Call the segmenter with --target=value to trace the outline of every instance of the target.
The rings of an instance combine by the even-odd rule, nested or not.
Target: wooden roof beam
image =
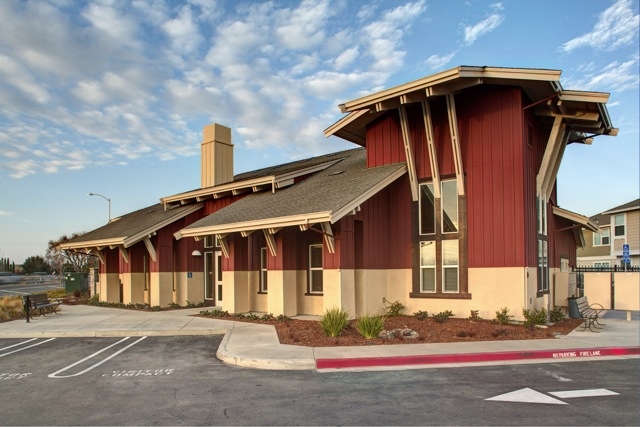
[[[453,94],[447,94],[446,97],[450,131],[451,135],[451,141],[453,153],[454,164],[456,175],[456,179],[459,196],[465,196],[464,177],[464,172],[462,160],[459,136],[458,130],[456,110],[454,96]]]
[[[335,240],[330,222],[322,222],[321,225],[324,237],[324,241],[330,254],[335,254]]]
[[[413,202],[418,200],[418,187],[417,176],[410,134],[409,125],[406,109],[404,105],[399,108],[401,128],[405,152],[408,172],[410,183],[412,198]]]
[[[435,141],[429,101],[422,101],[423,118],[428,151],[434,190],[434,198],[441,198],[440,183],[440,179]]]
[[[143,240],[143,241],[152,260],[155,262],[157,261],[157,254],[155,249],[152,243],[148,237],[144,239]]]
[[[449,83],[445,83],[426,88],[426,93],[428,97],[441,96],[455,93],[474,86],[482,84],[483,80],[480,78],[467,78],[459,80]]]
[[[265,237],[266,243],[270,253],[273,256],[277,256],[277,245],[275,239],[274,234],[270,232],[266,228],[265,230],[264,228],[263,233]]]
[[[393,98],[392,98],[375,103],[373,107],[373,111],[378,112],[399,108],[401,104],[399,97],[395,97]]]

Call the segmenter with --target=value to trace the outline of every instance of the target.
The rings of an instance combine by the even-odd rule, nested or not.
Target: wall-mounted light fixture
[[[202,253],[198,250],[194,250],[191,255],[194,256],[202,256]]]

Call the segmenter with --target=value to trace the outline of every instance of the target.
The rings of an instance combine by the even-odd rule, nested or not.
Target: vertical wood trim
[[[549,181],[549,176],[553,167],[554,158],[557,154],[561,140],[565,132],[566,127],[562,122],[562,116],[558,115],[555,118],[549,138],[545,147],[543,156],[539,171],[536,178],[536,191],[537,195],[545,197],[545,201],[548,201],[547,194],[547,188]]]
[[[468,293],[468,236],[467,213],[467,200],[466,196],[458,196],[459,212],[459,236],[458,240],[459,248],[458,275],[459,273],[459,292],[464,294]]]
[[[277,247],[276,242],[274,236],[269,230],[263,229],[263,233],[265,237],[266,243],[270,253],[273,257],[277,256]]]
[[[413,202],[418,200],[418,189],[416,169],[410,135],[409,124],[407,115],[406,106],[403,105],[399,108],[401,128],[405,152],[412,197]]]
[[[447,103],[447,107],[451,137],[451,141],[453,153],[453,157],[459,196],[465,196],[463,174],[463,168],[460,145],[457,122],[455,103],[453,94],[447,94],[446,99]]]
[[[333,233],[331,225],[329,222],[324,222],[320,224],[324,233],[324,240],[326,244],[328,250],[330,254],[335,254],[335,238],[333,237]]]
[[[156,262],[157,260],[157,255],[152,243],[149,238],[144,238],[144,240],[143,240],[148,252],[150,255],[153,261]]]
[[[429,159],[434,187],[434,197],[438,199],[441,197],[440,192],[440,178],[434,136],[433,126],[430,107],[428,101],[424,100],[422,103],[423,116],[428,150]]]

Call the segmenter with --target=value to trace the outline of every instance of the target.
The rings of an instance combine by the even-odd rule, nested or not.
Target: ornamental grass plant
[[[364,315],[359,318],[356,323],[356,328],[359,333],[366,339],[372,339],[377,337],[384,328],[384,317],[380,316],[372,316]]]
[[[334,307],[334,308],[325,310],[320,322],[326,336],[331,337],[336,337],[340,335],[346,328],[348,324],[348,313],[341,309]]]

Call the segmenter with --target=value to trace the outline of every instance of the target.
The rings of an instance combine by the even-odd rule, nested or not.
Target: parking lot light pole
[[[111,202],[110,198],[108,198],[100,194],[96,193],[87,193],[88,196],[98,196],[104,199],[108,202],[108,207],[109,223],[111,219]]]

